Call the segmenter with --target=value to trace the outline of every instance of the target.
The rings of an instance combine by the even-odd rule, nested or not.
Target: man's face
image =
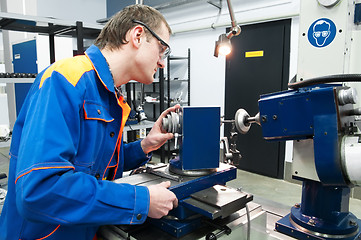
[[[158,68],[164,68],[165,64],[165,59],[161,59],[163,55],[166,50],[166,46],[161,43],[158,39],[148,32],[143,39],[144,43],[139,50],[141,51],[138,56],[137,61],[138,70],[139,76],[135,80],[141,83],[150,84],[154,81],[153,77],[156,72]],[[161,28],[153,30],[157,36],[167,44],[169,41],[170,36],[166,27],[163,23]]]

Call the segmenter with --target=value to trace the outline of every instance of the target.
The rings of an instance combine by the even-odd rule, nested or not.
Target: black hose
[[[337,75],[332,75],[313,78],[302,81],[287,84],[290,89],[297,89],[303,87],[312,86],[312,85],[329,83],[344,82],[361,82],[361,74],[341,74]]]

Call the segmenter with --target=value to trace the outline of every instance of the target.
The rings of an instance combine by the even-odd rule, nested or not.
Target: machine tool
[[[294,140],[293,177],[303,182],[301,203],[294,206],[289,214],[276,223],[276,230],[299,239],[357,239],[360,235],[360,227],[361,221],[349,212],[350,188],[361,183],[361,167],[360,163],[361,149],[360,135],[356,134],[359,114],[353,107],[356,102],[356,91],[352,88],[336,85],[317,84],[298,88],[282,92],[262,95],[258,103],[260,112],[252,119],[244,109],[237,110],[236,119],[236,127],[241,133],[246,133],[253,121],[261,125],[264,139],[268,141],[275,141]]]
[[[350,88],[350,82],[361,82],[361,69],[356,65],[360,63],[359,50],[361,37],[360,26],[361,7],[359,1],[339,0],[328,1],[322,0],[301,0],[298,68],[295,82],[289,84],[290,90],[274,93],[261,95],[258,103],[260,112],[252,118],[245,109],[239,109],[235,116],[237,130],[242,133],[247,133],[252,123],[258,123],[262,128],[263,136],[266,141],[280,141],[293,140],[292,177],[303,182],[301,203],[293,205],[291,212],[276,223],[275,227],[277,231],[299,239],[360,239],[361,221],[349,211],[350,188],[361,184],[361,162],[360,117],[361,113],[357,99],[356,89],[360,84],[355,84]]]
[[[171,181],[170,190],[176,194],[179,203],[178,207],[174,209],[166,216],[161,219],[148,219],[147,222],[158,229],[169,234],[165,239],[178,238],[207,226],[215,227],[219,229],[217,233],[209,232],[208,239],[217,239],[218,235],[229,234],[233,231],[224,224],[220,225],[213,221],[224,219],[241,209],[245,208],[246,204],[253,200],[253,196],[233,188],[226,186],[227,182],[236,178],[237,168],[228,164],[220,163],[220,128],[221,124],[220,107],[202,107],[184,106],[178,111],[169,113],[163,120],[162,126],[166,131],[175,134],[175,147],[179,149],[179,154],[171,159],[169,164],[150,165],[135,170],[127,177],[115,180],[116,183],[129,183],[135,185],[147,186],[166,181]],[[119,226],[112,226],[119,229],[136,234],[127,227]]]

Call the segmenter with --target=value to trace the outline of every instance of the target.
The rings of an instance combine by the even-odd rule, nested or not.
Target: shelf
[[[186,82],[189,80],[187,79],[170,79],[170,82]]]
[[[10,13],[0,12],[0,29],[2,30],[35,33],[48,35],[49,39],[50,64],[55,62],[55,36],[68,36],[76,39],[77,47],[73,54],[84,54],[84,39],[95,39],[99,34],[103,28],[104,25],[84,23],[80,21],[60,20],[59,19],[42,17]],[[9,123],[11,130],[13,127],[17,117],[17,113],[16,109],[17,105],[15,95],[15,87],[9,87],[7,94],[8,105]],[[19,78],[15,77],[5,78],[2,76],[0,79],[0,83],[12,84],[15,83],[33,83],[35,78]],[[7,58],[5,59],[10,65],[11,60]],[[10,42],[7,39],[5,45],[9,45]]]
[[[153,121],[145,120],[139,123],[135,124],[127,125],[124,126],[124,130],[122,130],[126,132],[129,131],[137,130],[141,129],[152,128],[154,124],[154,122]]]
[[[181,104],[188,104],[188,102],[186,101],[184,102],[173,102],[169,103],[172,105]],[[160,102],[161,101],[157,101],[155,102],[146,102],[144,103],[151,104],[159,104]],[[168,102],[166,101],[165,101],[166,103]]]
[[[169,89],[174,89],[176,86],[177,88],[176,83],[181,83],[182,88],[181,86],[182,91],[181,95],[183,95],[183,91],[187,94],[187,98],[183,99],[188,101],[180,103],[190,105],[190,49],[188,49],[187,54],[187,56],[172,56],[168,57],[167,62],[167,75],[165,78],[165,80],[167,88],[167,95],[170,99],[171,94]],[[186,60],[186,62],[182,62],[179,64],[186,64],[187,68],[185,69],[177,67],[174,66],[177,64],[172,64],[173,59],[174,60]],[[179,74],[179,70],[184,70],[187,75],[187,76],[180,75],[180,78],[176,78]],[[187,82],[187,91],[183,90],[184,84],[183,86],[183,82]],[[172,71],[176,71],[174,72],[172,76]],[[167,106],[170,106],[169,102]]]
[[[35,79],[36,78],[0,78],[0,83],[33,83]]]
[[[181,82],[185,81],[184,82],[188,81],[188,79],[170,79],[170,82],[179,82],[177,81]],[[153,83],[159,83],[159,79],[154,79]],[[134,82],[136,81],[132,82],[133,80],[129,82],[136,83]],[[165,81],[168,81],[168,79],[165,79]]]
[[[72,21],[60,20],[59,19],[42,17],[17,14],[10,13],[0,12],[0,28],[6,30],[39,33],[45,34],[66,35],[76,37],[77,22]],[[97,37],[104,25],[97,24],[93,24],[83,23],[83,37],[92,39]]]
[[[188,60],[188,57],[175,57],[171,56],[170,55],[169,60]]]
[[[167,58],[167,68],[160,68],[156,78],[153,81],[151,88],[144,86],[143,85],[140,91],[144,91],[142,96],[145,100],[148,96],[151,100],[155,99],[155,101],[144,102],[144,111],[153,111],[145,114],[151,115],[155,118],[166,109],[177,104],[183,106],[190,105],[190,48],[187,52],[187,57],[181,57],[171,56]],[[171,153],[178,150],[174,148],[174,142],[169,145],[167,143],[160,148],[161,162],[164,163],[166,155],[170,156]],[[139,91],[137,86],[138,82],[134,81],[130,81],[126,88],[127,96],[139,100],[136,96],[135,92]],[[186,60],[182,62],[171,62],[174,60]],[[171,101],[178,99],[182,100],[181,102]],[[133,125],[129,125],[130,128],[134,129]]]

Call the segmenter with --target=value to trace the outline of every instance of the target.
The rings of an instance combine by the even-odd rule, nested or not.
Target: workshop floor
[[[250,193],[254,195],[254,201],[258,203],[265,203],[283,206],[291,207],[296,203],[300,203],[301,197],[302,185],[288,182],[283,180],[266,177],[261,175],[255,174],[240,170],[238,170],[237,175],[237,179],[230,182],[227,185],[237,188],[241,187],[243,191]],[[350,198],[350,211],[361,220],[361,200]]]
[[[237,170],[237,179],[231,181],[226,185],[236,188],[240,188],[245,192],[252,194],[254,198],[253,202],[260,204],[267,213],[267,227],[269,231],[273,231],[275,222],[282,216],[286,215],[294,204],[300,202],[301,198],[301,185],[299,184],[291,183],[283,180],[275,179],[255,174],[240,170]],[[0,173],[4,172],[8,174],[9,158],[8,154],[10,142],[4,143],[0,142]],[[350,199],[350,211],[360,219],[361,219],[361,200],[354,199]],[[5,188],[7,187],[6,182],[7,179],[0,179],[0,187]],[[152,161],[156,162],[157,158]],[[0,204],[0,212],[2,207]],[[1,205],[1,198],[0,203]]]

